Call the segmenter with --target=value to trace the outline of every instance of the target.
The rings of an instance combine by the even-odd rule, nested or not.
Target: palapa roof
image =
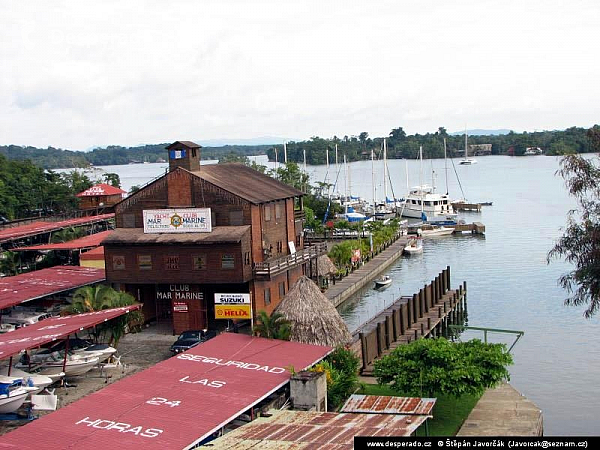
[[[307,344],[324,345],[335,347],[349,343],[352,337],[345,323],[332,303],[322,293],[316,284],[306,276],[302,276],[285,296],[276,309],[280,313],[292,324],[291,336],[290,340]]]
[[[319,276],[325,276],[336,273],[337,269],[335,265],[327,255],[320,255],[317,260],[317,268]]]

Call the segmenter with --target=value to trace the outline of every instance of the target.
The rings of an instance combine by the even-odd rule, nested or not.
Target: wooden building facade
[[[228,164],[200,166],[200,146],[188,141],[179,141],[167,147],[169,151],[170,171],[115,206],[116,229],[104,243],[107,281],[132,294],[142,303],[146,319],[172,320],[175,333],[191,329],[212,328],[216,326],[214,299],[216,293],[250,293],[254,316],[260,310],[271,312],[298,278],[316,264],[316,258],[327,250],[323,247],[304,248],[302,231],[303,227],[302,192],[241,164]],[[199,208],[210,211],[210,232],[145,232],[144,211],[170,210],[182,216]]]

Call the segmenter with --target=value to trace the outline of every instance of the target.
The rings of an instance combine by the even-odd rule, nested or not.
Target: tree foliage
[[[375,362],[374,372],[379,384],[387,384],[394,390],[405,395],[420,396],[431,396],[441,394],[459,397],[465,394],[475,394],[480,395],[488,388],[494,387],[504,379],[509,379],[509,373],[506,367],[513,362],[512,357],[504,344],[486,344],[476,339],[466,342],[451,342],[443,338],[436,339],[421,339],[397,347],[388,355]]]
[[[598,312],[600,305],[600,169],[597,158],[587,159],[574,154],[562,157],[557,173],[564,178],[567,189],[570,195],[576,199],[578,208],[568,212],[567,225],[562,235],[548,254],[548,262],[555,258],[562,258],[573,265],[574,269],[560,277],[559,283],[571,295],[565,300],[565,304],[574,306],[587,305],[584,315],[589,318]]]
[[[254,326],[253,331],[254,334],[262,337],[271,339],[288,340],[290,339],[291,329],[291,324],[281,313],[273,312],[270,316],[266,311],[262,310],[258,311],[257,322]]]
[[[328,410],[334,410],[341,406],[350,395],[355,391],[358,386],[358,370],[360,366],[360,358],[350,350],[343,347],[338,347],[321,362],[317,364],[309,370],[317,372],[325,372],[327,381],[327,388]]]

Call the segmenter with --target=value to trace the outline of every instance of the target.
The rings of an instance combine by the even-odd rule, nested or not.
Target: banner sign
[[[183,209],[143,210],[144,233],[176,233],[199,232],[212,232],[211,219],[211,208],[185,208]]]
[[[252,314],[251,301],[249,293],[241,293],[225,294],[215,293],[215,319],[252,319]]]

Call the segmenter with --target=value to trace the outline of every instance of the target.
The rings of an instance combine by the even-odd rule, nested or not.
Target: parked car
[[[190,330],[182,333],[178,338],[175,343],[174,342],[170,348],[170,351],[175,354],[188,350],[216,336],[216,331],[202,330]]]

